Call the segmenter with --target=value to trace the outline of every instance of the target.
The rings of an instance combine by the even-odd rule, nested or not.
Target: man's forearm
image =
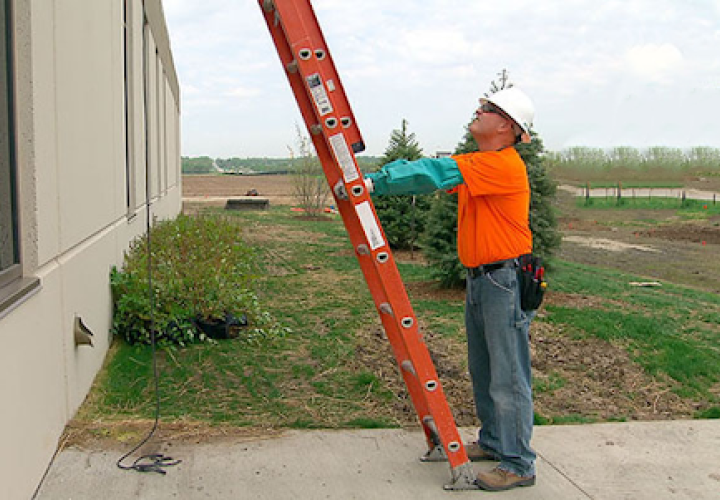
[[[366,174],[364,178],[372,180],[373,195],[407,195],[426,194],[441,189],[450,189],[464,182],[457,164],[450,156],[441,158],[425,158],[413,161],[399,160],[387,164],[375,173]]]

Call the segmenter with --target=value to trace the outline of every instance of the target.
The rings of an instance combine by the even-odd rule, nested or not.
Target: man
[[[482,424],[477,442],[465,445],[470,460],[499,460],[499,465],[491,471],[478,473],[477,482],[479,488],[496,491],[535,484],[535,453],[530,446],[533,423],[529,337],[529,324],[535,312],[521,310],[517,273],[518,257],[532,252],[532,236],[529,227],[530,190],[526,167],[514,147],[518,142],[528,142],[534,114],[533,104],[522,91],[511,86],[483,99],[469,130],[479,148],[478,152],[437,159],[427,158],[415,161],[400,160],[387,164],[379,172],[366,175],[366,184],[373,195],[429,193],[437,189],[450,189],[458,194],[458,256],[467,270],[466,321],[469,369],[472,381],[477,414]]]

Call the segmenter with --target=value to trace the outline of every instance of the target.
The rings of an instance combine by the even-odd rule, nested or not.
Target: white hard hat
[[[530,142],[530,129],[532,128],[535,112],[533,103],[527,95],[516,87],[510,87],[496,92],[485,98],[480,99],[481,103],[490,102],[504,111],[522,130],[522,142]]]

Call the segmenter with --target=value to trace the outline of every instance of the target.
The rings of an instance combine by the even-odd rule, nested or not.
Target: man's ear
[[[499,122],[498,129],[497,127],[498,132],[504,133],[508,131],[514,132],[514,124],[509,121],[509,120],[506,119]]]

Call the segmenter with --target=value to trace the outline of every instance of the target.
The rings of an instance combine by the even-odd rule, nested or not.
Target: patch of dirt
[[[659,250],[650,246],[627,243],[605,238],[595,238],[579,236],[566,236],[563,241],[575,243],[595,249],[606,250],[612,252],[621,252],[629,250],[637,250],[647,252],[659,252]]]
[[[712,225],[689,224],[659,226],[659,227],[639,232],[639,236],[647,238],[656,238],[674,241],[680,241],[703,244],[709,244],[720,245],[720,226],[716,226],[714,221],[710,221]]]
[[[634,231],[626,229],[612,233],[612,240],[627,245],[624,251],[614,251],[582,243],[596,237],[592,232],[575,232],[565,233],[565,237],[558,254],[559,258],[577,263],[613,269],[640,277],[642,281],[654,281],[675,283],[720,294],[720,260],[715,258],[720,252],[720,244],[688,241],[689,236],[666,239],[656,232],[644,231]],[[631,248],[635,245],[657,249],[656,253]],[[609,239],[606,233],[602,233],[602,239]],[[691,231],[677,234],[695,234]]]
[[[625,347],[599,339],[570,339],[550,324],[537,322],[533,326],[531,349],[533,358],[536,412],[547,417],[566,416],[570,415],[602,420],[622,418],[630,420],[648,420],[690,418],[699,407],[692,402],[683,399],[671,392],[672,386],[668,381],[659,381],[646,374],[642,368],[632,360]]]
[[[684,180],[685,187],[689,189],[695,189],[714,192],[720,192],[720,177],[715,173],[714,175],[706,176],[698,176],[686,177]]]
[[[261,227],[257,225],[250,225],[242,228],[243,235],[247,242],[264,248],[264,245],[269,242],[274,242],[278,241],[291,242],[301,245],[315,237],[315,233],[286,227],[276,227],[265,225]]]
[[[558,191],[557,204],[562,216],[558,218],[559,227],[563,235],[563,242],[557,256],[568,261],[613,269],[642,277],[644,281],[671,282],[720,294],[720,260],[714,257],[720,253],[720,221],[713,219],[682,221],[673,210],[607,210],[579,208],[570,194]],[[615,242],[608,246],[594,245],[590,243],[598,240]],[[653,248],[656,252],[644,251],[645,248]]]
[[[202,422],[182,421],[160,422],[156,434],[137,452],[142,454],[155,452],[161,448],[166,449],[169,441],[176,444],[206,444],[220,441],[224,442],[231,441],[240,442],[274,438],[284,434],[283,430],[275,428],[224,426],[215,426]],[[84,422],[74,419],[66,427],[60,441],[59,450],[71,447],[86,449],[96,449],[128,451],[141,442],[148,434],[153,427],[154,421],[140,419]]]
[[[568,417],[592,420],[624,419],[631,420],[648,420],[690,418],[701,406],[692,401],[685,400],[673,393],[670,381],[659,381],[651,377],[634,361],[624,347],[599,339],[570,339],[555,325],[536,321],[531,327],[531,349],[533,361],[535,411],[546,418]],[[465,341],[455,336],[429,331],[421,320],[420,329],[434,363],[449,405],[459,426],[477,426],[469,374],[467,370]],[[389,405],[381,405],[373,410],[374,414],[396,419],[398,425],[417,425],[417,418],[384,331],[380,328],[358,332],[358,345],[353,363],[360,369],[370,370],[385,383],[395,396]],[[603,302],[595,298],[565,294],[553,297],[548,303],[559,302],[571,307],[603,307]]]
[[[411,297],[424,300],[430,300],[434,299],[441,300],[450,300],[465,303],[465,288],[443,288],[435,281],[424,281],[422,282],[414,282],[406,283],[406,289]]]
[[[597,296],[563,293],[548,289],[543,302],[543,307],[547,305],[560,305],[577,309],[590,308],[603,309],[608,305],[621,306],[625,304],[620,301],[618,301],[602,298]],[[538,313],[538,317],[544,317],[544,311],[542,307]]]
[[[271,205],[291,205],[296,204],[293,194],[294,189],[291,175],[183,175],[182,180],[182,193],[184,208],[190,205],[200,203],[211,204],[223,206],[227,198],[244,196],[253,189],[257,192],[257,196],[270,199]],[[333,197],[329,196],[330,203]]]
[[[418,425],[417,415],[412,405],[407,387],[404,382],[385,332],[381,327],[357,332],[358,340],[355,357],[352,362],[359,369],[372,371],[395,396],[389,404],[384,403],[373,408],[373,414],[394,420],[398,425],[407,426]],[[464,342],[460,342],[450,336],[428,331],[421,320],[420,331],[426,343],[449,405],[459,426],[476,425],[474,405],[470,388],[470,381],[467,369]]]

